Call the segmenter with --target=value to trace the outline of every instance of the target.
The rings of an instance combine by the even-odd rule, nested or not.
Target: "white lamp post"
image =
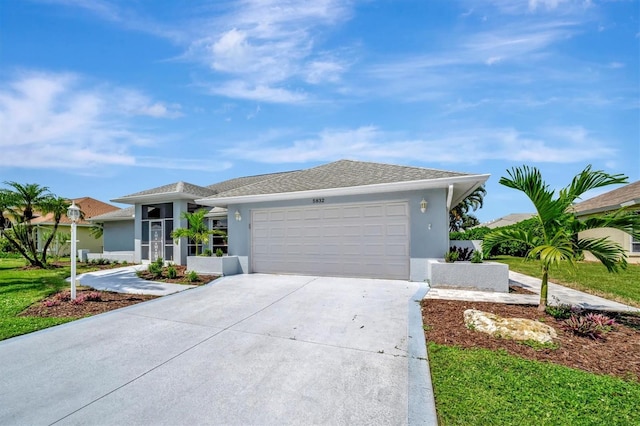
[[[76,299],[76,223],[80,216],[80,210],[73,201],[72,204],[68,209],[67,213],[67,217],[72,221],[71,228],[71,299],[74,300]]]

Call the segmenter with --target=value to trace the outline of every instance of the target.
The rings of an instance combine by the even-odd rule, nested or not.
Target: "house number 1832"
[[[316,204],[317,203],[324,203],[325,199],[323,198],[313,198],[312,201],[312,203]]]

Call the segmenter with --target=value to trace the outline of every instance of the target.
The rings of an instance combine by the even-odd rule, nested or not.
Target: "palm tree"
[[[459,203],[451,209],[449,213],[450,227],[450,231],[458,231],[466,224],[478,224],[477,218],[476,218],[468,212],[472,210],[474,211],[483,206],[483,201],[486,191],[484,184],[476,189]]]
[[[42,213],[53,213],[54,219],[54,227],[43,247],[41,255],[41,263],[46,264],[47,251],[57,231],[62,216],[65,215],[68,209],[71,205],[68,200],[61,197],[53,196],[48,199],[48,200],[41,204]],[[71,253],[72,256],[75,256],[75,253]]]
[[[172,231],[171,236],[173,239],[186,238],[195,242],[196,250],[196,255],[198,255],[200,243],[205,244],[208,240],[210,235],[217,235],[226,236],[225,232],[217,230],[209,230],[205,222],[205,216],[207,213],[207,209],[201,209],[192,213],[184,212],[180,216],[188,221],[188,228],[177,228]]]
[[[484,239],[483,248],[486,256],[494,245],[509,241],[518,241],[530,247],[526,258],[539,260],[542,268],[542,282],[538,309],[543,312],[547,307],[548,275],[550,269],[565,260],[575,267],[575,258],[583,251],[590,251],[611,272],[616,272],[621,268],[627,268],[626,253],[620,245],[606,237],[586,238],[579,239],[578,233],[589,229],[604,228],[615,228],[640,239],[640,216],[622,209],[612,213],[595,215],[584,220],[579,219],[571,208],[574,201],[587,191],[609,185],[627,183],[627,177],[621,174],[613,175],[600,171],[593,171],[590,164],[580,173],[574,177],[570,185],[560,190],[556,199],[555,194],[543,180],[538,168],[525,166],[507,171],[509,176],[500,178],[500,184],[524,192],[532,202],[537,212],[536,218],[541,232],[538,236],[532,230],[512,229],[498,229],[486,235]]]
[[[48,188],[37,184],[21,184],[8,180],[5,184],[14,189],[12,190],[3,190],[3,203],[9,204],[1,207],[6,207],[16,224],[11,228],[11,232],[5,232],[7,239],[22,255],[32,266],[43,267],[45,266],[38,257],[36,243],[34,237],[33,226],[31,222],[34,217],[34,212],[38,210],[42,211],[44,207],[53,197]]]

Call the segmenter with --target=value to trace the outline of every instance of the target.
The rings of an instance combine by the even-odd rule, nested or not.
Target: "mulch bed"
[[[94,315],[157,298],[159,296],[130,294],[90,290],[78,290],[76,294],[77,298],[93,293],[99,293],[101,300],[97,301],[92,301],[86,300],[79,304],[75,304],[70,301],[59,301],[60,297],[56,295],[63,293],[70,293],[66,290],[63,292],[57,293],[31,306],[21,313],[20,316],[53,317],[82,317]],[[52,306],[46,306],[46,303],[57,302],[59,304]]]
[[[197,280],[193,281],[189,281],[186,276],[187,274],[186,266],[178,265],[172,265],[176,270],[177,274],[175,278],[170,278],[167,276],[168,272],[168,268],[164,267],[162,271],[162,276],[158,277],[146,270],[140,271],[137,274],[140,278],[152,281],[158,282],[182,284],[195,285],[201,285],[206,284],[220,277],[216,275],[206,275],[198,274]]]
[[[601,312],[615,319],[618,325],[601,340],[596,340],[576,335],[562,327],[562,320],[557,320],[552,316],[538,311],[537,306],[500,304],[494,303],[426,299],[422,301],[423,321],[426,329],[425,336],[427,340],[438,344],[468,348],[484,348],[492,350],[504,350],[513,355],[532,360],[545,361],[563,365],[597,374],[611,375],[630,380],[640,380],[640,316],[625,314]],[[554,341],[559,345],[559,349],[535,349],[515,341],[491,337],[487,334],[467,329],[464,324],[463,313],[467,309],[476,309],[506,317],[516,317],[542,321],[556,329],[559,338]]]

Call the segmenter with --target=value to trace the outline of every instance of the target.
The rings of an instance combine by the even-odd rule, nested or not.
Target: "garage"
[[[409,210],[407,201],[323,205],[323,199],[314,199],[314,204],[309,206],[252,210],[251,232],[252,270],[257,273],[274,273],[331,276],[362,277],[409,280],[410,239],[409,234]]]

